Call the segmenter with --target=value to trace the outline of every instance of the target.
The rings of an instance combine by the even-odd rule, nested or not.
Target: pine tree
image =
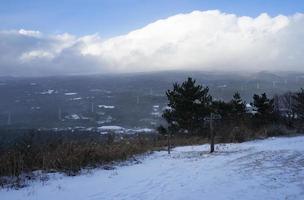
[[[209,94],[209,88],[196,84],[196,81],[189,77],[186,81],[181,84],[175,83],[173,85],[173,90],[169,90],[165,93],[168,99],[168,107],[170,108],[165,111],[163,115],[164,119],[168,122],[168,129],[172,132],[183,132],[198,133],[203,124],[204,117],[208,115],[210,111],[210,106],[213,98]]]
[[[259,125],[264,125],[271,122],[275,119],[274,109],[273,106],[274,100],[272,99],[268,99],[266,93],[261,94],[261,96],[254,93],[253,100],[254,100],[253,105],[255,107],[255,111],[256,111],[255,117],[258,121]]]
[[[231,103],[229,101],[228,103],[223,101],[213,101],[212,108],[212,112],[216,114],[219,114],[223,120],[230,120],[232,117],[232,108],[233,108]]]
[[[233,96],[233,98],[230,103],[232,108],[232,118],[238,121],[242,119],[245,116],[246,112],[246,104],[242,99],[239,93],[237,91]]]
[[[243,118],[246,112],[246,107],[245,103],[241,98],[239,93],[237,92],[233,95],[233,99],[229,102],[219,101],[213,101],[213,112],[221,115],[222,119],[227,120],[236,120],[238,121]]]
[[[296,114],[298,118],[298,119],[303,120],[304,120],[304,89],[302,88],[301,87],[301,91],[296,93],[293,97],[294,101],[295,99],[295,104],[293,105],[293,109]]]

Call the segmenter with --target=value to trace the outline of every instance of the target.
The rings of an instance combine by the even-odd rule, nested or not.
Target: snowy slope
[[[216,200],[227,199],[268,199],[282,200],[289,199],[304,200],[304,136],[288,138],[271,138],[266,140],[249,142],[238,144],[217,145],[217,152],[211,155],[207,153],[209,147],[206,145],[175,148],[170,156],[164,152],[156,152],[149,156],[141,159],[141,163],[128,166],[120,166],[113,170],[94,170],[92,173],[74,177],[68,177],[61,175],[56,175],[45,183],[37,182],[33,183],[28,187],[18,190],[0,190],[0,200],[28,199],[39,200],[106,200],[110,199],[117,200],[124,199],[128,200],[147,199],[181,200],[186,199],[212,199]]]

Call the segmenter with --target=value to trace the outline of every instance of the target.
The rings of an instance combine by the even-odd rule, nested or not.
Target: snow
[[[79,93],[69,92],[67,93],[63,93],[67,96],[77,95]]]
[[[114,107],[116,106],[106,105],[98,105],[99,108],[112,109],[116,108]]]
[[[253,107],[248,103],[246,104],[246,108],[248,108],[248,109]]]
[[[155,129],[147,128],[142,128],[136,127],[138,128],[130,129],[125,129],[125,133],[124,131],[125,134],[129,134],[144,133],[151,133],[155,132]]]
[[[161,113],[159,112],[151,112],[151,115],[158,117],[162,116],[161,115]]]
[[[246,106],[247,113],[256,114],[257,112],[253,106],[247,103]]]
[[[173,110],[170,106],[166,106],[162,108],[162,111],[170,110],[168,111]]]
[[[69,100],[74,101],[82,100],[82,97],[75,97],[77,98],[72,98]]]
[[[72,114],[64,117],[67,119],[76,120],[78,120],[82,118],[77,114]]]
[[[77,114],[73,114],[72,113],[71,118],[77,120],[81,118],[77,115]]]
[[[97,169],[79,176],[72,177],[56,174],[51,176],[48,182],[33,182],[27,187],[17,190],[1,189],[0,194],[1,200],[50,200],[54,199],[59,200],[110,200],[123,199],[127,200],[152,199],[160,200],[165,199],[180,200],[185,199],[198,200],[202,199],[231,200],[244,199],[249,200],[262,199],[273,200],[290,199],[299,200],[304,199],[304,136],[287,138],[271,138],[264,140],[259,140],[238,144],[224,144],[216,145],[216,153],[208,154],[209,145],[179,147],[174,149],[169,156],[165,151],[157,152],[147,156],[138,156],[139,164],[121,165],[117,166],[112,170]]]
[[[134,130],[136,133],[150,133],[156,130],[148,128],[139,128]]]
[[[108,134],[109,132],[120,133],[121,133],[121,134],[125,132],[125,129],[123,127],[119,126],[114,126],[115,125],[111,126],[101,126],[96,129],[101,133],[99,134]]]
[[[39,94],[44,94],[42,95],[47,94],[53,94],[55,90],[51,89],[44,91]]]
[[[192,102],[195,104],[201,104],[201,101],[198,99],[196,99]]]
[[[124,130],[124,128],[120,126],[102,126],[97,128],[99,129],[97,130],[104,131],[108,131],[106,130],[110,131],[113,130],[111,131]]]

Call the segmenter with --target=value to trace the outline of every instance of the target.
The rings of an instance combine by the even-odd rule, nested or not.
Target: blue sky
[[[45,33],[53,34],[66,32],[80,36],[94,33],[98,33],[103,37],[109,37],[124,34],[130,31],[144,26],[156,20],[164,18],[180,13],[187,13],[196,10],[203,10],[218,9],[224,12],[255,17],[261,13],[266,12],[271,16],[275,16],[279,14],[288,15],[304,11],[304,0],[247,0],[249,1],[239,0],[177,0],[84,0],[12,0],[1,0],[0,9],[0,30],[21,29],[25,29],[38,30]]]

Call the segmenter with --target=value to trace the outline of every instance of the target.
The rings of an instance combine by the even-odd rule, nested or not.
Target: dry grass
[[[18,181],[23,181],[19,178],[24,176],[24,174],[30,174],[37,170],[41,170],[45,172],[62,172],[68,175],[76,175],[82,168],[92,168],[102,166],[110,163],[114,161],[119,161],[126,160],[136,155],[155,150],[164,149],[167,145],[167,140],[166,136],[154,136],[142,134],[120,140],[116,140],[112,134],[105,136],[96,135],[87,137],[71,135],[68,133],[57,134],[51,133],[43,133],[30,131],[15,139],[13,143],[3,148],[0,147],[0,185],[8,185],[7,178],[10,177],[18,187],[22,184]],[[173,136],[171,139],[172,146],[199,144],[205,143],[207,140],[197,136]]]
[[[13,137],[12,141],[7,145],[0,144],[0,186],[11,185],[18,187],[22,186],[22,181],[26,178],[33,178],[33,172],[39,170],[43,172],[62,172],[68,175],[76,175],[82,168],[93,168],[106,165],[115,161],[121,161],[129,159],[135,155],[144,153],[155,150],[167,149],[167,137],[160,135],[152,135],[140,134],[122,139],[118,139],[112,134],[104,136],[97,134],[56,133],[42,133],[33,131],[29,131],[17,137]],[[283,127],[278,127],[272,126],[258,130],[253,130],[245,126],[241,126],[235,127],[227,125],[219,127],[216,131],[216,143],[237,142],[241,142],[256,138],[290,134],[293,133]],[[172,147],[179,146],[204,144],[208,143],[207,133],[204,133],[205,137],[190,135],[173,135],[170,142]],[[6,138],[0,138],[0,142],[6,141]],[[23,176],[26,174],[31,174],[28,176]]]

